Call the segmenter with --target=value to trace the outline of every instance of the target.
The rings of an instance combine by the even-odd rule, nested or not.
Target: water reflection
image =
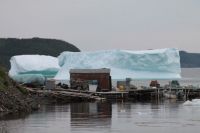
[[[166,101],[144,102],[111,102],[77,103],[73,103],[65,105],[48,105],[42,106],[40,110],[20,119],[0,120],[0,133],[56,133],[54,132],[63,133],[103,133],[119,133],[123,132],[130,133],[134,132],[135,133],[147,132],[151,133],[155,132],[172,133],[182,132],[180,133],[194,132],[198,132],[200,125],[200,115],[198,115],[200,111],[200,107],[189,107],[183,106],[181,101],[164,100]]]
[[[5,123],[0,122],[0,133],[9,133],[7,126],[6,127]]]
[[[21,112],[21,113],[12,114],[10,113],[6,114],[0,113],[0,121],[4,120],[8,120],[21,119],[25,119],[28,115],[28,113]]]
[[[79,128],[91,128],[91,129],[95,127],[96,128],[102,128],[100,127],[106,128],[110,128],[111,124],[112,112],[112,104],[109,102],[97,102],[93,103],[74,103],[70,104],[71,120],[71,124],[72,130],[82,130]]]

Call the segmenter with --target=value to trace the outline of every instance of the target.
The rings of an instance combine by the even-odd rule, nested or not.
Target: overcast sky
[[[38,37],[62,39],[75,45],[83,51],[87,51],[109,49],[120,49],[139,50],[160,48],[173,47],[191,52],[200,52],[200,0],[0,0],[0,37],[10,37],[27,38]]]

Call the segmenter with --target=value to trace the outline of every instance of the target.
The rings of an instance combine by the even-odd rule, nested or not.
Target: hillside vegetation
[[[0,105],[0,115],[3,111],[3,113],[7,113],[24,112],[29,112],[33,110],[38,109],[38,104],[37,100],[34,99],[29,93],[26,89],[20,86],[8,77],[7,73],[4,71],[6,70],[1,67],[0,68]],[[1,114],[0,116],[0,121],[1,119]]]
[[[10,68],[10,64],[9,61],[11,57],[15,55],[30,54],[38,54],[45,55],[58,56],[61,52],[66,51],[71,51],[76,52],[80,51],[77,47],[67,42],[61,40],[51,39],[34,38],[30,39],[25,39],[7,38],[0,38],[0,66],[6,67],[8,69]]]
[[[4,69],[0,67],[0,90],[2,90],[6,88],[7,87],[8,87],[9,82],[8,81],[8,77],[7,77]]]
[[[180,57],[181,67],[184,68],[195,68],[200,67],[200,54],[198,53],[189,53],[185,51],[180,51]]]

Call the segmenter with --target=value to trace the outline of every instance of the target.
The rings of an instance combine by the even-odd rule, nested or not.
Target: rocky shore
[[[8,113],[25,112],[32,112],[30,111],[34,110],[38,109],[39,105],[36,99],[32,96],[28,94],[24,94],[19,90],[15,88],[9,88],[7,89],[2,91],[1,89],[0,94],[0,112]]]
[[[5,71],[1,68],[0,69],[0,113],[2,114],[15,113],[19,113],[21,112],[26,113],[30,112],[39,108],[39,105],[37,99],[33,96],[24,88],[20,86],[10,79]]]

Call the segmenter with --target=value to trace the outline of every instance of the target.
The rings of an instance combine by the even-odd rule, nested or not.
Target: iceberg
[[[56,75],[60,68],[60,67],[58,64],[58,60],[56,57],[41,55],[18,55],[20,56],[15,56],[11,57],[10,61],[11,65],[11,68],[9,72],[9,76],[14,80],[20,83],[31,83],[35,82],[37,83],[44,84],[46,78],[52,78]]]
[[[191,101],[188,100],[182,104],[185,106],[200,106],[200,99],[194,99]]]
[[[180,75],[181,71],[180,66],[180,61],[179,50],[172,48],[165,48],[167,49],[163,49],[147,50],[141,51],[119,50],[108,50],[104,51],[86,52],[64,52],[60,54],[58,58],[61,68],[55,77],[56,80],[67,80],[70,78],[69,71],[71,69],[88,69],[111,68],[111,73],[112,79],[123,79],[128,77],[134,79],[177,79],[181,77]]]

